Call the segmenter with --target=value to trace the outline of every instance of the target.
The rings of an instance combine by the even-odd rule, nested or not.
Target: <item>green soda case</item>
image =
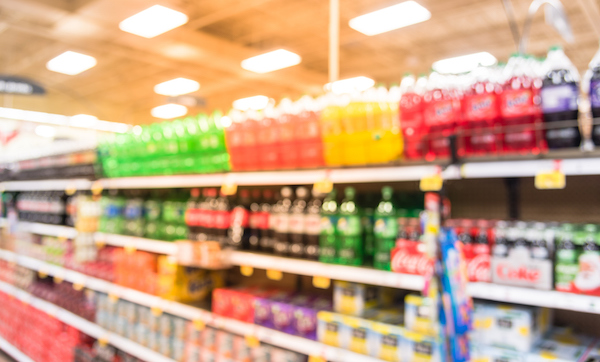
[[[319,241],[320,254],[319,259],[322,262],[329,263],[333,263],[337,262],[336,244],[337,229],[338,207],[336,198],[338,197],[335,188],[324,199],[321,209],[321,227]]]
[[[570,290],[572,283],[575,279],[579,270],[579,265],[578,261],[579,257],[579,252],[578,247],[584,244],[586,235],[585,231],[582,230],[576,231],[573,224],[563,224],[559,232],[558,239],[558,244],[556,252],[555,279],[556,288],[560,290]]]
[[[340,206],[339,216],[337,224],[338,236],[336,239],[336,246],[338,258],[336,263],[344,265],[362,265],[364,257],[364,249],[362,236],[361,211],[355,201],[355,188],[348,187],[344,189],[345,197]]]
[[[383,270],[391,270],[390,261],[391,263],[391,252],[395,245],[398,234],[398,213],[393,201],[393,189],[387,186],[382,189],[382,198],[375,211],[375,221],[374,228],[375,244],[374,267]]]

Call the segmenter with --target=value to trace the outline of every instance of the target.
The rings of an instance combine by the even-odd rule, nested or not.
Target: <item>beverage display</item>
[[[62,154],[30,159],[2,164],[0,175],[0,181],[13,180],[30,180],[53,179],[80,178],[86,178],[93,179],[99,174],[97,153],[93,148],[85,151]]]
[[[375,268],[385,270],[391,270],[390,262],[391,258],[391,252],[395,245],[398,235],[398,220],[397,209],[392,198],[393,194],[393,189],[387,186],[382,189],[382,198],[375,210],[375,218],[373,230],[374,236],[374,260],[373,264]]]
[[[582,84],[582,88],[589,85],[589,90],[588,92],[592,115],[593,119],[600,118],[600,49],[594,56],[589,65],[589,68],[584,78],[588,84],[584,85]],[[591,138],[595,146],[600,145],[600,123],[594,122]]]
[[[18,211],[19,219],[23,221],[44,223],[49,224],[64,225],[67,218],[66,209],[66,196],[64,192],[52,191],[41,191],[37,192],[25,192],[17,194],[16,199],[16,207]]]
[[[337,223],[337,228],[338,235],[336,239],[336,252],[337,258],[336,262],[343,265],[362,265],[364,256],[364,248],[362,231],[361,210],[359,206],[356,202],[356,191],[353,187],[348,187],[343,190],[345,196],[339,208]]]

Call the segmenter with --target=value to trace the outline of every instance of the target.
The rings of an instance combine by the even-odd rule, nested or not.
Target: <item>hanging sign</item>
[[[14,94],[23,95],[44,95],[46,92],[44,88],[31,80],[21,77],[14,76],[0,75],[0,93]]]

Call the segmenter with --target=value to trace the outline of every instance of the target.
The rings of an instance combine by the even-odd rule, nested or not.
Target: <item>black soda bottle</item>
[[[239,191],[239,197],[237,205],[231,209],[231,214],[230,227],[228,231],[228,246],[233,249],[247,249],[249,246],[250,232],[249,223],[250,205],[251,207],[250,193],[248,189],[244,189]]]
[[[293,202],[290,211],[289,222],[290,248],[289,252],[291,257],[299,258],[303,258],[305,250],[305,234],[306,212],[308,197],[308,189],[304,187],[298,187],[296,190],[296,198]]]
[[[319,260],[319,242],[321,230],[321,210],[324,195],[320,194],[316,189],[312,189],[312,197],[307,206],[305,220],[305,246],[304,257],[310,260]]]
[[[282,256],[289,256],[290,240],[289,228],[290,214],[292,203],[291,196],[292,198],[292,189],[289,187],[283,187],[281,190],[281,198],[277,203],[275,212],[276,216],[275,235],[275,239],[276,241],[274,247],[275,254]]]

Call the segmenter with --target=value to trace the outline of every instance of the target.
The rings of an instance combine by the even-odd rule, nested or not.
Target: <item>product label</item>
[[[391,269],[395,272],[407,274],[426,275],[433,272],[433,260],[425,255],[424,250],[426,246],[422,243],[417,241],[403,240],[398,240],[397,245],[392,251]]]
[[[506,90],[502,93],[501,112],[503,117],[511,117],[526,116],[534,114],[535,110],[533,102],[533,93],[531,89],[519,89],[515,90]]]
[[[387,216],[385,217],[380,217],[376,218],[374,225],[374,233],[377,238],[396,238],[398,234],[398,223],[396,218],[391,216]]]
[[[213,227],[219,229],[227,229],[230,227],[231,219],[230,212],[228,211],[213,211],[212,215],[213,217]]]
[[[464,109],[466,120],[471,121],[492,120],[498,117],[498,110],[496,98],[495,94],[479,94],[465,97],[464,101],[465,107]]]
[[[596,108],[600,107],[600,80],[592,80],[590,84],[590,92],[589,90],[590,95],[590,99],[592,107],[592,108]]]
[[[441,100],[439,101],[431,102],[427,107],[425,112],[426,116],[425,118],[426,124],[430,126],[446,124],[447,123],[451,123],[457,120],[460,107],[455,100]]]
[[[492,279],[494,283],[528,287],[546,290],[552,289],[552,262],[548,260],[539,260],[531,259],[525,260],[517,258],[512,258],[512,252],[506,257],[492,257],[491,263]]]
[[[320,221],[320,233],[324,235],[335,235],[336,231],[336,228],[337,220],[335,216],[321,216]]]
[[[247,227],[249,223],[249,211],[243,207],[241,206],[236,206],[231,212],[231,226],[234,227]]]
[[[280,233],[284,233],[284,234],[289,232],[290,216],[289,214],[281,213],[277,215],[275,228],[276,232]]]
[[[295,234],[303,234],[305,231],[305,215],[303,214],[292,214],[289,218],[289,232]]]
[[[269,213],[267,212],[252,212],[249,217],[249,224],[250,228],[254,229],[267,230],[269,229]]]
[[[337,228],[340,234],[346,236],[360,236],[362,232],[360,216],[356,215],[350,215],[348,216],[343,216],[339,217],[337,224]]]
[[[316,214],[309,214],[305,216],[304,224],[305,222],[305,233],[308,235],[319,235],[321,231],[321,219],[320,215]]]
[[[542,103],[542,109],[544,113],[551,113],[569,111],[573,111],[578,109],[577,103],[579,91],[576,84],[564,84],[560,85],[544,86],[541,91]]]

